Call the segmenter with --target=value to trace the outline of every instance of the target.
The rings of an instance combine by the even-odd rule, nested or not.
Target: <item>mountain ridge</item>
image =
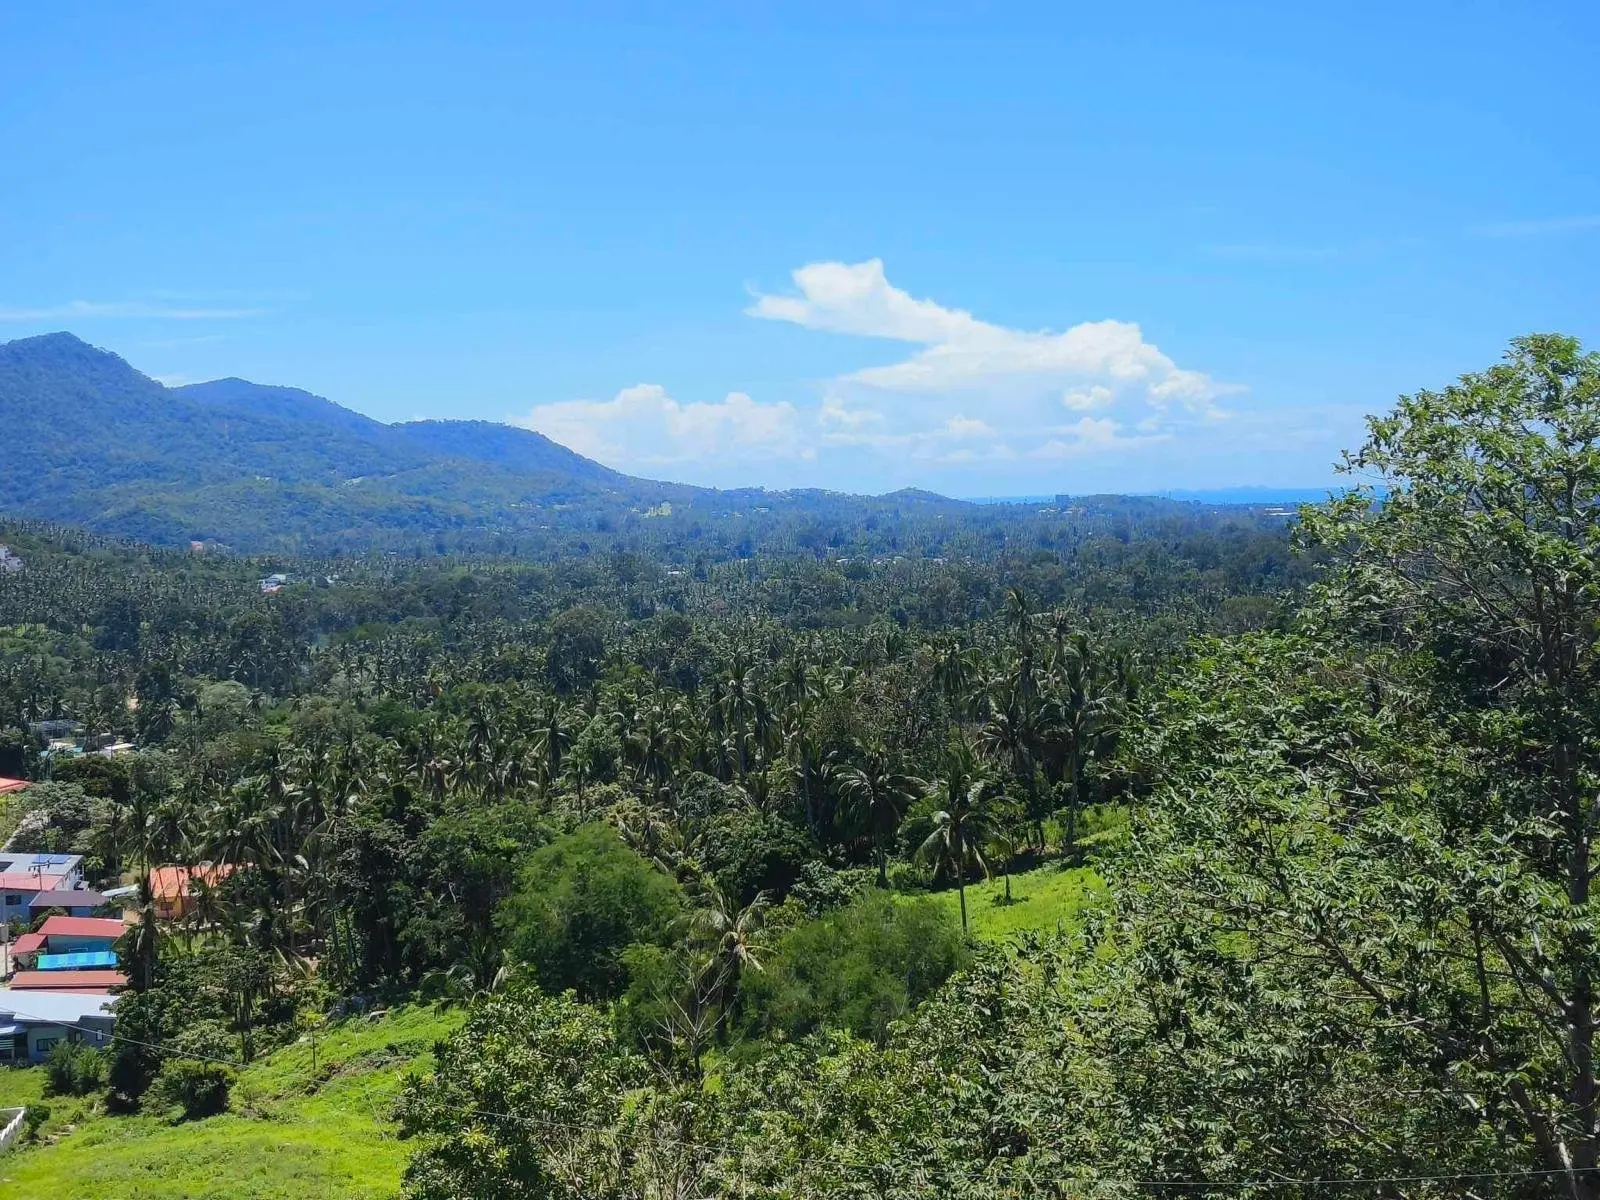
[[[878,499],[817,490],[715,489],[637,478],[596,462],[530,429],[484,421],[422,420],[389,425],[302,389],[229,378],[167,387],[114,354],[64,331],[0,343],[0,410],[8,434],[0,459],[0,511],[58,521],[157,544],[215,542],[243,549],[332,549],[448,540],[476,544],[487,539],[614,529],[618,520],[671,515],[673,507],[724,517],[730,507],[798,514],[844,506],[966,506],[921,490],[909,489]]]

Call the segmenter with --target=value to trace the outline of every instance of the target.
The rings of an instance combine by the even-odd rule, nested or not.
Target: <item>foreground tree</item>
[[[1597,949],[1591,895],[1600,757],[1600,369],[1600,358],[1569,337],[1542,335],[1517,339],[1503,364],[1445,390],[1404,398],[1392,416],[1372,422],[1372,437],[1349,467],[1376,473],[1389,494],[1383,505],[1352,497],[1309,526],[1323,544],[1351,546],[1349,566],[1336,595],[1337,612],[1372,615],[1401,638],[1438,656],[1440,689],[1466,710],[1467,733],[1495,765],[1486,776],[1488,811],[1466,828],[1480,835],[1455,875],[1477,994],[1471,1018],[1432,1019],[1424,1025],[1440,1053],[1503,1072],[1501,1102],[1533,1138],[1548,1170],[1565,1171],[1573,1196],[1600,1197],[1600,1102],[1594,1058]],[[1560,1054],[1545,1054],[1534,1045],[1559,1045]],[[1519,1037],[1505,1037],[1506,1022],[1515,1021]]]
[[[1142,1035],[1105,1055],[1124,1072],[1118,1095],[1138,1096],[1167,1050],[1166,1084],[1143,1094],[1187,1099],[1170,1117],[1173,1129],[1228,1129],[1226,1140],[1178,1134],[1163,1152],[1169,1179],[1234,1171],[1245,1152],[1264,1170],[1299,1176],[1361,1164],[1368,1173],[1470,1172],[1487,1164],[1548,1172],[1526,1178],[1520,1194],[1540,1194],[1552,1179],[1573,1200],[1600,1198],[1595,1063],[1594,805],[1600,762],[1600,361],[1567,338],[1519,339],[1504,364],[1448,389],[1404,398],[1348,465],[1374,474],[1386,498],[1361,493],[1305,517],[1307,537],[1340,560],[1298,635],[1220,643],[1160,702],[1144,756],[1161,785],[1135,836],[1121,901],[1126,1002]],[[1260,1086],[1269,1062],[1280,1085]]]

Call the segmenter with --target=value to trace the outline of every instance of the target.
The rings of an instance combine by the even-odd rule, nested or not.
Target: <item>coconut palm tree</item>
[[[968,916],[965,898],[966,868],[969,859],[987,876],[988,868],[981,852],[981,846],[988,831],[988,822],[985,810],[992,783],[975,749],[968,740],[957,737],[946,748],[943,761],[943,777],[935,783],[931,793],[943,806],[932,814],[932,829],[919,847],[918,855],[939,865],[949,865],[955,874],[963,933],[968,930]]]
[[[761,958],[767,948],[761,938],[765,912],[770,903],[767,893],[760,893],[747,905],[740,906],[715,883],[708,881],[703,884],[699,905],[690,917],[691,935],[703,945],[706,956],[701,971],[705,1000],[720,1007],[715,1027],[719,1035],[724,1033],[739,1003],[741,983],[747,971],[762,971]]]
[[[878,869],[878,887],[888,887],[886,865],[888,849],[894,838],[905,810],[914,799],[928,790],[926,782],[901,770],[880,740],[859,747],[863,761],[842,768],[837,775],[840,793],[854,819],[868,831],[873,843]]]

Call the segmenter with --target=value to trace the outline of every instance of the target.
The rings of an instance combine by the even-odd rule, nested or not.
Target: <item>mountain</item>
[[[160,544],[215,540],[243,549],[327,549],[401,543],[434,534],[503,533],[508,530],[568,528],[634,507],[691,502],[701,489],[634,479],[583,457],[532,431],[479,421],[378,422],[309,392],[230,379],[169,388],[137,371],[121,358],[64,332],[0,344],[0,415],[6,435],[0,450],[0,511],[64,522]]]
[[[379,422],[306,391],[231,378],[168,388],[116,356],[65,332],[0,343],[0,513],[40,518],[160,545],[216,542],[241,551],[340,552],[351,550],[485,549],[532,554],[587,551],[592,536],[675,539],[687,554],[746,554],[757,542],[823,555],[842,525],[871,527],[886,551],[897,548],[899,523],[970,510],[966,504],[914,489],[877,499],[816,490],[708,489],[628,477],[531,431],[482,421]]]

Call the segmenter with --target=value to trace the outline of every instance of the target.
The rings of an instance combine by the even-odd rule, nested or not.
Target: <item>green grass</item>
[[[397,1196],[409,1149],[396,1138],[388,1117],[406,1073],[430,1067],[432,1045],[465,1019],[462,1010],[442,1014],[427,1006],[399,1008],[378,1019],[355,1018],[327,1028],[318,1035],[318,1071],[312,1072],[310,1044],[304,1041],[266,1056],[242,1070],[229,1113],[193,1123],[174,1123],[164,1115],[107,1116],[89,1102],[47,1097],[52,1112],[37,1143],[0,1158],[0,1200],[125,1200],[129,1198],[239,1198],[243,1200],[308,1200],[335,1197],[368,1200]],[[39,1099],[44,1072],[33,1068],[0,1071],[0,1107]]]
[[[1105,885],[1093,868],[1064,868],[1051,864],[1011,876],[1012,904],[1005,904],[1005,881],[999,876],[967,886],[966,895],[970,934],[985,941],[1001,941],[1022,931],[1048,932],[1073,928],[1081,911],[1104,894]],[[934,894],[959,921],[959,895],[953,888]]]

